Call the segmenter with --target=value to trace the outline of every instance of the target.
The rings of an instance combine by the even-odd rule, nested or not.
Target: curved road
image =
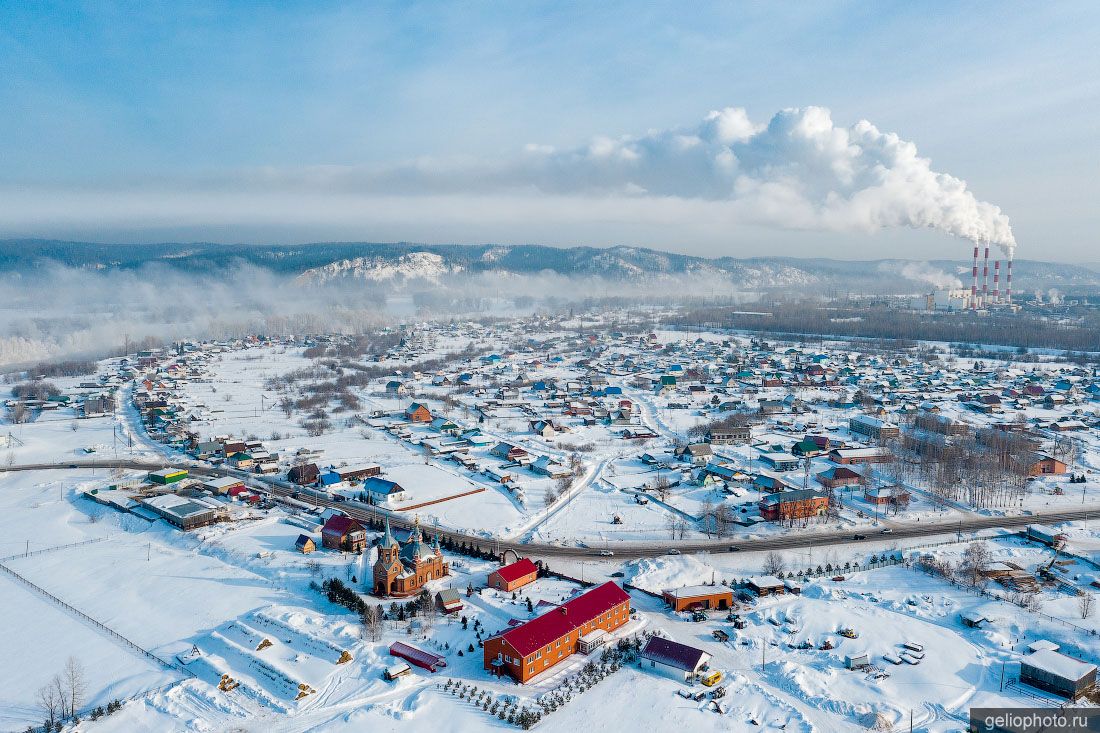
[[[913,538],[962,532],[969,533],[984,529],[1021,527],[1033,523],[1053,523],[1093,518],[1100,519],[1100,505],[1077,509],[1037,512],[1029,515],[968,517],[961,520],[897,523],[889,534],[869,533],[861,540],[856,540],[852,531],[803,532],[769,538],[662,541],[617,544],[613,553],[615,558],[632,559],[661,556],[673,548],[683,553],[703,551],[727,552],[732,545],[743,551],[761,551]],[[200,476],[229,476],[247,481],[254,488],[278,498],[297,494],[294,500],[316,506],[337,508],[360,521],[388,516],[395,527],[408,529],[413,524],[395,513],[355,501],[332,501],[301,492],[301,488],[288,482],[233,469],[225,469],[179,462],[176,466]],[[460,543],[464,542],[500,552],[508,550],[544,557],[582,557],[602,554],[599,549],[541,543],[527,543],[494,539],[426,525],[425,530]],[[26,464],[0,467],[0,472],[100,468],[119,468],[135,470],[155,470],[166,467],[169,463],[132,460],[97,460],[60,463]]]

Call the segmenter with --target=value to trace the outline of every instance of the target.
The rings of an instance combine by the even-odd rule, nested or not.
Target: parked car
[[[668,550],[667,554],[676,556],[681,554],[681,550],[674,548]]]

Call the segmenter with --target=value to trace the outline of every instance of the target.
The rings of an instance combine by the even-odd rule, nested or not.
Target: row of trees
[[[1100,330],[1100,313],[1083,313],[1076,323],[1055,323],[1043,317],[1024,314],[996,314],[981,317],[966,313],[930,318],[921,313],[894,309],[882,306],[826,307],[816,302],[806,300],[747,304],[734,307],[706,307],[689,310],[671,321],[677,325],[719,327],[782,334],[809,334],[887,339],[893,341],[930,341],[1003,345],[1028,348],[1047,348],[1078,352],[1094,352],[1098,350],[1097,334]],[[1065,356],[1095,363],[1097,356],[1079,353]]]
[[[879,466],[878,470],[897,483],[920,482],[929,489],[935,503],[942,507],[952,502],[964,502],[976,508],[1006,506],[1019,502],[1028,490],[1029,469],[1034,461],[1034,441],[1019,433],[989,429],[970,434],[949,435],[917,429],[903,431],[900,437],[885,441],[892,454],[891,460]]]

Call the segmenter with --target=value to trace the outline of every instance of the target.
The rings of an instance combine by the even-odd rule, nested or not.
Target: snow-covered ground
[[[483,587],[497,563],[448,553],[453,573],[428,588],[459,590],[464,609],[415,626],[392,615],[373,639],[349,610],[328,601],[315,585],[336,577],[366,596],[374,550],[360,555],[323,550],[304,556],[293,549],[300,533],[320,542],[318,516],[303,509],[233,505],[234,520],[187,532],[109,509],[82,496],[82,491],[143,477],[117,468],[0,472],[0,613],[6,633],[1,641],[0,730],[21,730],[43,719],[35,693],[73,657],[86,669],[85,709],[123,698],[122,711],[78,726],[84,731],[299,731],[516,729],[441,687],[452,679],[530,708],[577,677],[588,659],[577,655],[523,687],[484,672],[479,641],[581,592],[576,582],[544,577],[513,596]],[[618,336],[604,349],[603,316],[596,314],[567,323],[421,324],[369,367],[383,374],[350,389],[357,407],[327,406],[327,429],[309,435],[306,408],[282,409],[282,397],[302,398],[311,384],[339,376],[299,344],[229,345],[209,352],[191,376],[154,375],[200,440],[222,435],[258,440],[279,458],[282,477],[298,449],[312,449],[321,469],[371,463],[406,489],[407,498],[390,509],[428,524],[478,535],[608,549],[625,542],[670,543],[673,530],[690,540],[708,536],[701,516],[718,504],[751,515],[761,495],[750,483],[706,482],[672,451],[690,440],[690,429],[717,416],[716,406],[681,389],[638,388],[634,377],[679,374],[717,357],[704,349],[746,347],[728,335],[656,331],[652,340]],[[583,692],[538,724],[540,729],[652,729],[846,731],[886,724],[938,732],[962,730],[969,706],[1057,704],[1057,700],[1014,684],[1027,643],[1047,638],[1075,657],[1097,661],[1100,617],[1080,615],[1080,595],[1098,592],[1100,529],[1086,521],[1065,525],[1067,555],[995,529],[959,539],[955,534],[788,550],[778,556],[787,573],[829,565],[828,574],[801,582],[804,592],[741,604],[742,631],[717,612],[701,623],[673,613],[649,593],[700,583],[732,584],[765,573],[766,553],[747,551],[672,555],[626,562],[613,558],[549,559],[552,569],[590,582],[611,579],[630,584],[636,615],[620,636],[657,632],[707,651],[726,678],[722,709],[675,694],[686,686],[630,664]],[[907,507],[886,512],[864,500],[858,487],[839,491],[840,517],[793,527],[770,523],[725,528],[722,542],[817,531],[874,531],[912,521],[1096,506],[1100,517],[1100,442],[1092,428],[1078,432],[1074,469],[1087,480],[1071,485],[1065,475],[1038,478],[1013,505],[977,509],[958,501],[939,508],[920,484]],[[131,400],[133,391],[150,390],[140,380],[120,386],[116,411],[84,420],[71,405],[39,413],[31,423],[0,426],[5,463],[70,465],[87,459],[134,458],[157,462],[193,460],[177,445],[152,439]],[[788,448],[808,432],[863,446],[846,426],[855,408],[829,406],[834,390],[744,387],[734,384],[718,399],[781,400],[796,393],[814,409],[767,419],[750,446],[716,446],[715,462],[747,474],[757,473],[764,447]],[[993,560],[1054,576],[1023,609],[1008,590],[990,581],[985,596],[917,569],[924,554],[957,565],[972,540],[983,540]],[[401,415],[415,401],[474,437],[465,465],[428,450],[451,437]],[[448,667],[387,682],[388,645],[397,639],[438,652]],[[1074,408],[1031,406],[1020,411],[1037,428],[1059,418],[1093,419],[1096,399],[1082,395]],[[565,481],[548,477],[492,451],[502,441],[568,470]],[[953,384],[937,396],[943,414],[985,427],[1006,416],[979,414],[953,401]],[[906,640],[924,645],[920,664],[892,664]],[[1069,367],[1052,356],[1034,366],[1052,383]],[[614,409],[631,405],[629,417],[591,419],[585,408]],[[975,378],[998,384],[1026,374],[1022,366]],[[991,621],[980,629],[965,628],[959,614],[981,610]],[[845,656],[868,653],[874,670],[847,671]],[[554,421],[556,435],[536,435],[531,426],[537,420]],[[627,441],[622,428],[652,430],[657,437]],[[50,380],[69,394],[87,377]],[[868,371],[904,375],[904,368],[877,364]],[[443,365],[415,373],[410,365],[428,359]],[[554,381],[566,399],[534,385]],[[801,469],[784,475],[797,488],[804,479]],[[975,365],[959,360],[951,368],[968,374]],[[811,475],[833,465],[817,456]],[[388,391],[399,380],[408,394]],[[339,489],[354,497],[358,484]]]

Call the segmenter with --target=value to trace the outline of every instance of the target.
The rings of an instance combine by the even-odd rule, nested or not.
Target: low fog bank
[[[159,264],[128,271],[78,269],[59,266],[0,278],[0,368],[11,369],[57,359],[102,357],[145,344],[164,344],[183,339],[222,339],[254,334],[278,336],[317,333],[361,333],[370,328],[418,318],[446,318],[465,315],[508,315],[539,310],[561,311],[573,304],[616,303],[673,303],[698,298],[718,299],[733,303],[751,299],[759,294],[738,290],[728,277],[710,275],[657,277],[642,283],[590,277],[574,278],[551,272],[532,275],[509,273],[456,274],[437,279],[367,281],[354,278],[336,279],[313,285],[254,266],[240,265],[224,273],[197,275]]]
[[[259,333],[276,335],[323,332],[355,332],[385,322],[385,309],[362,288],[352,289],[338,286],[315,291],[300,289],[289,279],[255,267],[241,266],[224,275],[189,275],[168,267],[151,265],[135,271],[98,271],[57,267],[31,273],[5,276],[0,284],[0,367],[10,367],[59,358],[104,356],[141,343],[167,343],[181,339],[220,339]]]

